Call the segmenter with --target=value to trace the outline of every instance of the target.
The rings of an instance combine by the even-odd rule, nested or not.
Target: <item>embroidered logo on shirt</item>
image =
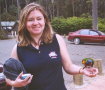
[[[55,51],[53,51],[49,53],[49,55],[53,60],[53,58],[57,58],[57,55]]]

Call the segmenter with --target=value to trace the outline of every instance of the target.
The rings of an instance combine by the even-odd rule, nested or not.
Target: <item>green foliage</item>
[[[88,13],[83,13],[83,15],[82,13],[80,17],[91,18],[92,16]]]
[[[105,32],[105,18],[103,19],[99,18],[98,21],[98,27],[100,31]]]
[[[81,18],[77,17],[71,17],[66,19],[64,18],[60,18],[58,17],[57,19],[57,17],[53,19],[52,22],[51,22],[54,29],[57,33],[62,34],[68,34],[70,32],[75,31],[79,29],[86,28],[91,28],[92,26],[92,20],[90,18],[86,18],[82,17],[83,18],[79,17]]]
[[[1,21],[15,21],[16,20],[16,16],[14,16],[8,13],[9,12],[5,12],[1,14]]]
[[[103,32],[105,32],[105,24],[99,23],[98,26],[99,30]]]
[[[9,37],[7,36],[8,34],[7,35],[8,32],[4,30],[0,30],[0,39],[7,39]]]
[[[57,17],[53,19],[52,22],[51,22],[53,27],[55,31],[56,32],[60,34],[64,34],[62,33],[68,31],[66,29],[68,28],[68,24],[66,20],[67,19],[60,17],[62,18],[57,18]]]
[[[67,18],[67,20],[69,24],[70,27],[68,28],[72,28],[69,30],[73,31],[83,28],[91,28],[92,24],[92,22],[91,24],[92,20],[88,18],[83,18],[79,17],[81,18],[77,17],[70,17],[72,18]]]
[[[91,18],[81,17],[72,17],[66,18],[60,17],[56,17],[52,20],[51,24],[52,23],[53,28],[55,31],[56,32],[60,34],[69,34],[67,33],[72,32],[80,29],[87,28],[87,29],[92,28],[92,19]],[[103,19],[99,18],[98,21],[98,26],[99,30],[105,32],[105,19]]]
[[[100,18],[99,17],[98,22],[104,24],[105,26],[105,18]]]
[[[18,12],[17,7],[15,5],[11,5],[10,7],[9,5],[9,11],[8,11],[11,15],[16,16],[17,16]]]

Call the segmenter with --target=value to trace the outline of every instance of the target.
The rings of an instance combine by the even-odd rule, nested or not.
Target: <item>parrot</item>
[[[82,64],[84,64],[84,68],[86,68],[93,67],[94,63],[94,60],[91,58],[85,58],[82,60]]]

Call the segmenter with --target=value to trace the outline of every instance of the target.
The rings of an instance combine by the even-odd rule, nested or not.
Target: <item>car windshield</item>
[[[100,31],[98,32],[101,33],[103,35],[105,35],[105,33],[104,33]]]

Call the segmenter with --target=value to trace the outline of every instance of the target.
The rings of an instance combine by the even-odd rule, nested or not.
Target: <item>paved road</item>
[[[69,42],[66,40],[69,53],[70,53],[70,56],[73,62],[77,64],[80,64],[82,59],[85,58],[90,57],[91,58],[98,59],[102,59],[103,61],[103,65],[105,65],[105,54],[104,56],[105,52],[105,45],[97,44],[88,44],[90,43],[86,44],[78,45],[74,45],[74,44]]]
[[[74,63],[78,65],[82,65],[81,62],[82,59],[88,57],[98,59],[102,59],[103,61],[102,60],[103,67],[104,69],[105,63],[105,54],[104,56],[105,52],[105,47],[104,45],[96,44],[89,44],[79,45],[75,45],[72,43],[71,43],[65,39],[67,45],[68,51],[70,55],[71,59]],[[9,58],[11,51],[16,42],[16,40],[14,39],[9,39],[7,40],[0,40],[0,62],[4,63],[6,59],[7,60]],[[77,90],[77,88],[75,88],[73,84],[72,75],[69,75],[64,72],[64,76],[66,87],[67,85],[68,90]]]
[[[11,51],[16,42],[16,40],[14,39],[9,39],[5,40],[0,40],[0,62],[4,63],[6,59],[7,60],[8,59],[11,53]]]

